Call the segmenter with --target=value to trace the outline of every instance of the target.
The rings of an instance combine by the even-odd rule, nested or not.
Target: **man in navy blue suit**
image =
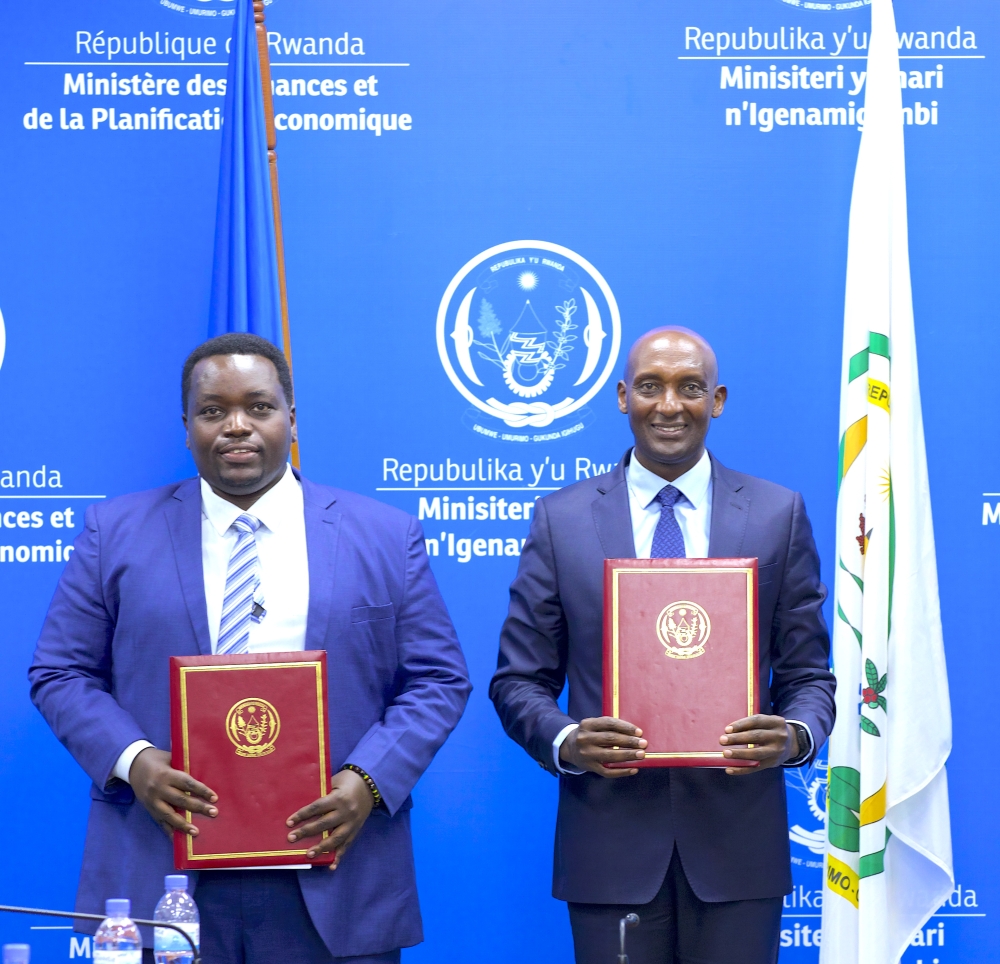
[[[553,893],[568,904],[578,964],[609,964],[617,952],[619,919],[632,911],[641,917],[628,947],[632,964],[772,964],[777,958],[782,896],[792,890],[783,767],[807,764],[827,738],[834,720],[834,677],[828,670],[829,639],[821,608],[827,592],[819,579],[819,562],[801,495],[771,483],[727,469],[704,448],[710,421],[722,414],[727,396],[712,349],[698,334],[680,327],[648,332],[632,346],[618,391],[619,409],[628,416],[635,443],[613,472],[574,484],[539,501],[514,583],[490,693],[507,733],[560,782]],[[646,745],[640,730],[627,721],[602,717],[602,587],[604,558],[759,557],[759,684],[763,714],[735,721],[718,737],[725,757],[752,761],[753,767],[661,769],[605,769],[604,764],[642,759]],[[568,714],[556,701],[569,680]]]
[[[251,334],[230,334],[208,341],[190,354],[181,375],[184,424],[199,478],[92,505],[49,609],[30,672],[33,700],[55,733],[93,781],[91,808],[76,909],[100,913],[107,897],[130,896],[136,916],[151,918],[165,875],[174,872],[172,833],[198,833],[177,809],[215,817],[228,804],[209,787],[170,766],[168,656],[328,649],[330,747],[335,773],[330,794],[287,816],[289,841],[331,833],[307,854],[337,853],[333,871],[323,868],[204,871],[193,875],[205,960],[225,964],[399,962],[400,948],[422,940],[410,834],[410,791],[459,720],[471,689],[462,652],[427,561],[421,529],[415,518],[365,497],[308,482],[287,463],[296,428],[290,372],[283,356],[272,344]],[[157,439],[132,439],[140,449]]]

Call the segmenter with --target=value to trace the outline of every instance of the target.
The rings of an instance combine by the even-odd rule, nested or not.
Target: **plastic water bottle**
[[[30,960],[30,946],[27,944],[5,944],[2,949],[2,960],[3,964],[29,964]]]
[[[165,893],[156,906],[153,920],[173,923],[182,928],[198,946],[200,942],[199,912],[196,904],[187,892],[188,880],[187,875],[166,875],[165,880]],[[182,935],[172,929],[157,927],[154,931],[155,961],[159,964],[192,964],[193,956],[190,946]]]
[[[92,960],[93,964],[141,964],[142,952],[142,942],[138,928],[130,918],[130,899],[107,899],[105,908],[106,918],[96,932],[92,945],[93,949]]]

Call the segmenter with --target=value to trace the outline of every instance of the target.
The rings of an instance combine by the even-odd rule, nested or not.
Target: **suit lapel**
[[[716,558],[737,558],[743,556],[743,544],[749,516],[750,502],[742,493],[743,485],[737,476],[716,460],[713,455],[712,462],[713,494],[709,557]]]
[[[301,478],[303,489],[309,580],[309,600],[305,646],[307,650],[324,650],[333,602],[334,588],[337,584],[336,573],[337,550],[342,519],[342,514],[335,506],[336,498],[330,491]]]
[[[165,512],[183,597],[186,605],[199,652],[204,655],[211,655],[211,644],[207,619],[201,540],[201,496],[199,479],[183,481],[174,492],[173,501],[167,505]]]
[[[599,538],[606,558],[635,558],[635,552],[627,485],[625,478],[625,467],[630,453],[627,453],[614,470],[606,476],[607,483],[598,487],[599,496],[592,504],[592,511]]]

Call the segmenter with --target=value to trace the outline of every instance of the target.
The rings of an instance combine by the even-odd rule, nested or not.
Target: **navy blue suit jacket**
[[[561,776],[554,859],[554,897],[573,902],[637,904],[649,902],[660,889],[675,845],[692,888],[700,899],[713,902],[773,897],[792,890],[783,770],[776,768],[732,778],[719,769],[643,769],[635,776],[610,781],[593,774]],[[511,589],[509,614],[502,630],[498,667],[489,691],[507,732],[546,770],[555,773],[551,743],[566,724],[602,715],[602,611],[603,559],[635,557],[625,472],[628,456],[610,473],[571,485],[537,502],[530,533]],[[713,495],[709,556],[714,557],[759,557],[760,708],[809,724],[818,747],[824,743],[834,723],[834,678],[828,669],[829,639],[821,607],[827,593],[819,578],[819,561],[801,496],[777,485],[727,469],[712,458]],[[555,702],[569,679],[568,716]]]
[[[421,527],[412,517],[368,498],[302,480],[310,589],[305,648],[328,651],[330,746],[333,769],[351,761],[373,776],[387,807],[373,812],[336,873],[321,868],[298,872],[302,891],[314,924],[334,956],[368,955],[418,943],[422,938],[409,826],[410,792],[462,714],[471,688],[463,655],[427,561]],[[118,756],[132,742],[145,738],[161,749],[170,748],[168,656],[211,654],[202,568],[200,486],[196,479],[92,505],[49,609],[29,674],[32,698],[54,732],[94,782],[77,904],[78,911],[101,912],[106,897],[129,896],[136,916],[151,917],[166,874],[174,872],[172,846],[127,785],[111,777]]]

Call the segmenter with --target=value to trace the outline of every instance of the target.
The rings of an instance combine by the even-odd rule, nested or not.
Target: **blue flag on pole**
[[[282,348],[282,334],[276,244],[271,187],[269,177],[263,93],[255,27],[251,0],[237,0],[225,95],[215,243],[209,322],[209,337],[236,331],[256,333]]]

